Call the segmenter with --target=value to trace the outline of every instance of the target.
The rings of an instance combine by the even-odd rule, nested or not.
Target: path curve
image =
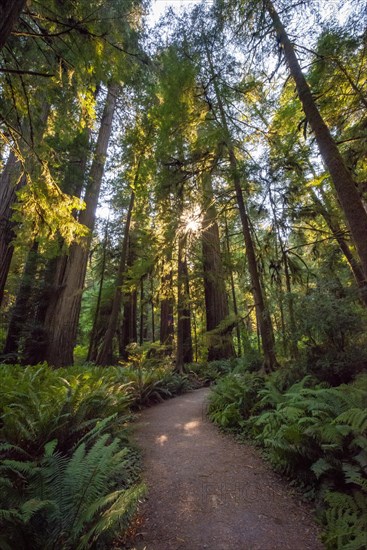
[[[189,393],[143,411],[136,427],[135,438],[143,453],[145,480],[148,486],[148,497],[141,506],[142,521],[132,548],[152,550],[317,550],[324,547],[318,540],[319,531],[312,518],[310,509],[293,494],[286,482],[273,472],[252,446],[239,444],[229,436],[223,434],[206,419],[206,400],[209,390],[205,388]]]

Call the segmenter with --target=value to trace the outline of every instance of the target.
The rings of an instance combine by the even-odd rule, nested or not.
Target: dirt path
[[[205,400],[209,390],[201,389],[148,409],[142,413],[136,431],[136,441],[143,450],[145,473],[149,494],[141,509],[143,520],[133,547],[140,550],[267,550],[314,550],[323,548],[317,537],[319,531],[312,520],[309,509],[294,496],[285,482],[275,474],[251,446],[237,444],[231,437],[222,434],[205,417]]]

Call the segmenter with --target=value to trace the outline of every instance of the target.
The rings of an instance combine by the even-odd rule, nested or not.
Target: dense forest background
[[[136,0],[37,2],[0,2],[0,121],[0,355],[10,387],[25,370],[21,366],[42,364],[44,378],[60,376],[44,365],[61,368],[65,378],[71,365],[89,365],[97,380],[101,375],[93,366],[121,365],[139,372],[136,400],[142,400],[143,368],[163,367],[180,375],[192,373],[205,378],[228,374],[217,386],[211,415],[221,425],[247,431],[243,420],[273,407],[278,416],[266,421],[276,429],[278,440],[258,434],[264,420],[253,422],[250,431],[276,454],[285,438],[289,445],[273,462],[295,473],[316,464],[313,475],[351,500],[330,501],[345,523],[343,534],[331,529],[331,544],[347,544],[342,537],[353,524],[352,548],[357,548],[365,504],[367,451],[365,405],[367,350],[367,15],[365,2],[235,0],[192,5],[188,11],[169,11],[153,25],[148,4]],[[300,419],[307,415],[330,427],[327,435],[314,432],[300,454],[305,464],[292,464],[291,453],[302,448]],[[293,411],[295,395],[309,400],[300,414]],[[283,399],[263,387],[271,379]],[[241,383],[233,367],[247,370]],[[50,434],[41,439],[40,449],[53,440]],[[337,449],[329,461],[322,454]],[[280,433],[289,420],[289,434]],[[330,468],[338,478],[331,483]],[[93,530],[85,545],[97,536]],[[54,457],[52,444],[46,451]]]

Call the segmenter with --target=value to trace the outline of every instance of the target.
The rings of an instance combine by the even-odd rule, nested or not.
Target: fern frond
[[[367,429],[367,409],[355,408],[355,407],[345,411],[336,417],[333,423],[337,424],[344,423],[351,427],[354,431],[359,432],[365,432]]]

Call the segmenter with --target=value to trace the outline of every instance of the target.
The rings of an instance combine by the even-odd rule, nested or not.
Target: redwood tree
[[[320,113],[311,90],[303,73],[290,39],[271,0],[263,0],[270,16],[279,42],[282,48],[290,72],[295,82],[298,95],[309,123],[314,133],[322,158],[330,173],[339,201],[344,213],[357,249],[366,283],[367,277],[367,214],[359,194],[357,185],[347,167],[329,130]]]
[[[17,186],[16,180],[20,178],[20,170],[18,170],[16,157],[14,153],[10,152],[3,172],[0,178],[0,256],[1,260],[0,265],[0,307],[3,299],[5,286],[9,271],[14,249],[13,242],[15,238],[14,223],[11,219],[13,211],[12,208],[16,199],[16,191],[21,182],[19,181]]]
[[[87,208],[80,213],[79,221],[89,229],[89,236],[80,244],[73,244],[70,248],[69,254],[66,260],[66,265],[59,265],[57,276],[57,289],[48,307],[45,319],[48,343],[46,353],[46,361],[55,366],[65,366],[73,363],[73,351],[76,341],[82,294],[87,266],[88,256],[92,233],[94,228],[96,212],[109,140],[112,130],[113,119],[119,87],[118,83],[110,83],[108,90],[92,164],[87,183],[87,187],[84,199]]]
[[[27,0],[0,0],[0,50],[1,50],[9,37],[19,18],[21,12],[25,6]]]
[[[193,361],[193,353],[191,329],[191,314],[190,301],[189,278],[186,254],[186,236],[184,232],[183,234],[179,236],[178,249],[178,257],[177,290],[178,294],[177,301],[177,339],[176,362],[176,370],[181,373],[184,371],[185,365]]]
[[[202,183],[201,186],[203,201],[202,242],[204,284],[206,312],[206,326],[208,334],[208,360],[214,360],[233,357],[235,355],[230,330],[226,324],[229,314],[228,299],[225,284],[225,278],[221,254],[219,231],[211,179],[212,175],[210,172],[204,172],[201,178]]]

